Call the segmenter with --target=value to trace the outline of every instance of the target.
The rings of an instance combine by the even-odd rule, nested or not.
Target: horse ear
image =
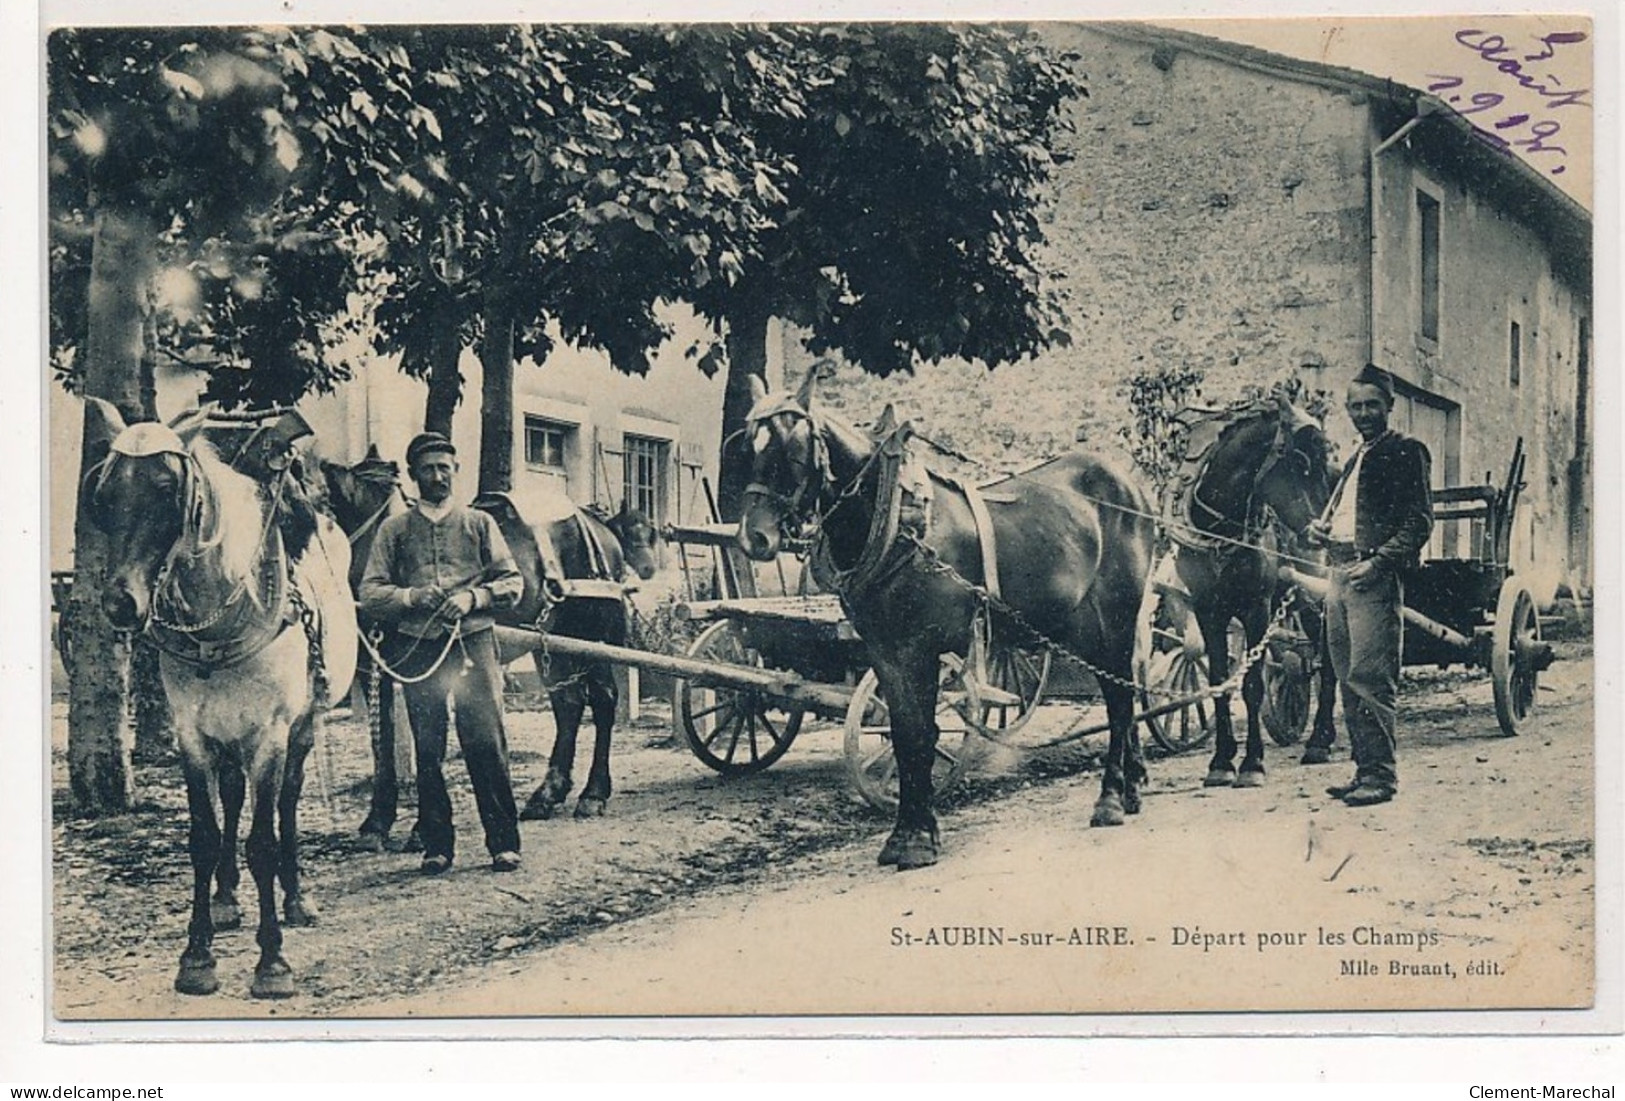
[[[759,376],[753,374],[748,376],[751,400],[753,406],[759,403],[766,398],[768,392],[765,383]]]
[[[816,365],[809,369],[798,390],[796,398],[798,403],[804,409],[810,410],[813,398],[818,371]]]
[[[98,451],[105,451],[113,441],[127,426],[122,414],[111,402],[92,396],[85,399],[85,429],[93,448]]]
[[[185,444],[190,444],[201,430],[208,419],[219,408],[214,402],[197,408],[183,411],[171,420],[168,425]]]

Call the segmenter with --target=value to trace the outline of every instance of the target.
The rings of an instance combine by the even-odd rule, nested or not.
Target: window
[[[664,440],[627,434],[624,438],[624,499],[627,505],[643,512],[658,524],[665,521],[665,508],[670,452],[670,443]]]
[[[566,467],[567,444],[575,429],[571,426],[528,415],[524,419],[524,447],[525,461],[528,466],[562,470]]]
[[[1509,376],[1509,382],[1512,387],[1519,387],[1521,380],[1521,370],[1522,348],[1521,325],[1517,322],[1511,322],[1510,326],[1508,352]]]
[[[1419,334],[1425,339],[1436,342],[1439,338],[1440,306],[1440,278],[1441,214],[1439,201],[1419,189],[1416,196],[1419,219],[1419,279],[1420,301]]]

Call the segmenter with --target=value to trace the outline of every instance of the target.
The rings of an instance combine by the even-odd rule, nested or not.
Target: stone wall
[[[993,370],[961,362],[924,366],[913,376],[878,381],[847,367],[821,392],[860,421],[872,419],[888,400],[918,420],[922,428],[971,453],[985,470],[1007,469],[1070,447],[1080,435],[1091,448],[1119,449],[1117,429],[1130,416],[1122,381],[1135,371],[1193,364],[1207,370],[1206,397],[1221,401],[1247,383],[1266,383],[1308,363],[1313,386],[1337,386],[1363,355],[1365,316],[1365,107],[1341,91],[1256,72],[1187,51],[1166,51],[1086,25],[1053,25],[1044,32],[1056,48],[1077,51],[1089,95],[1070,112],[1075,129],[1061,144],[1073,160],[1061,169],[1048,233],[1072,322],[1073,346]],[[805,353],[793,345],[785,355],[792,378],[811,365]]]

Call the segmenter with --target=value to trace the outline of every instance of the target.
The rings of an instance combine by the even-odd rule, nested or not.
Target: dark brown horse
[[[1224,410],[1203,419],[1204,433],[1214,438],[1188,461],[1195,467],[1176,509],[1171,531],[1177,545],[1176,567],[1204,641],[1210,684],[1219,685],[1231,677],[1227,632],[1232,619],[1241,622],[1248,650],[1260,643],[1285,592],[1278,581],[1279,557],[1269,515],[1299,536],[1326,506],[1335,478],[1322,426],[1283,397],[1272,397]],[[1204,782],[1206,786],[1258,786],[1265,772],[1260,713],[1264,690],[1262,660],[1251,664],[1241,684],[1247,712],[1247,742],[1239,773],[1235,767],[1236,745],[1227,694],[1215,700],[1215,750]],[[1316,733],[1331,728],[1332,694],[1322,686]]]
[[[329,507],[350,542],[352,559],[348,579],[353,595],[357,594],[373,541],[383,521],[411,506],[401,487],[398,464],[382,459],[374,445],[360,463],[348,467],[324,461],[320,465],[328,492]],[[363,684],[376,684],[375,698],[369,700],[370,720],[376,733],[372,739],[373,781],[369,811],[359,829],[364,848],[381,853],[397,816],[398,792],[395,745],[395,681],[376,672],[370,653],[363,646],[358,655],[357,680]],[[415,825],[405,847],[413,851],[421,847]],[[363,618],[360,625],[363,632],[374,626]]]
[[[570,581],[625,582],[628,568],[647,581],[656,571],[654,524],[642,512],[626,507],[605,520],[586,509],[535,527],[526,523],[506,495],[485,495],[474,503],[495,518],[526,580],[522,601],[501,617],[506,625],[530,628],[540,625],[549,633],[625,646],[629,638],[628,607],[623,596],[568,595]],[[612,789],[609,759],[618,694],[611,664],[548,653],[545,647],[531,652],[541,681],[548,688],[556,732],[547,772],[521,812],[522,820],[551,819],[570,791],[579,729],[585,711],[590,707],[596,732],[591,767],[573,813],[579,818],[603,815]]]
[[[562,599],[569,580],[599,579],[622,582],[628,565],[641,579],[651,578],[656,568],[654,525],[642,512],[627,508],[605,521],[584,508],[540,527],[525,522],[506,495],[486,495],[475,504],[495,517],[526,581],[520,604],[501,615],[503,625],[533,629],[545,615],[549,631],[624,646],[628,629],[623,601],[597,598]],[[597,732],[593,764],[575,812],[582,817],[603,813],[611,788],[608,758],[618,695],[610,667],[536,652],[533,659],[549,690],[557,731],[546,778],[527,803],[522,818],[548,818],[569,792],[580,721],[590,705]],[[322,463],[333,512],[355,541],[354,553],[364,565],[374,531],[385,516],[408,506],[392,463],[384,463],[374,454],[352,467]],[[371,807],[361,832],[380,848],[395,817],[398,795],[391,699],[394,684],[388,676],[379,678],[379,734],[374,747],[374,783]]]
[[[995,631],[1019,645],[1035,644],[1027,628],[1013,623],[1003,609],[1013,609],[1026,625],[1107,673],[1098,679],[1112,728],[1094,825],[1117,825],[1139,810],[1144,764],[1133,716],[1132,662],[1136,613],[1151,561],[1154,527],[1145,496],[1135,483],[1099,458],[1076,452],[1001,483],[999,496],[986,502],[996,540],[1002,596],[991,617]],[[939,832],[931,807],[939,659],[946,652],[965,654],[982,600],[972,587],[986,582],[973,508],[960,486],[931,473],[930,519],[919,539],[899,538],[861,584],[835,582],[847,613],[864,640],[890,712],[900,788],[896,824],[878,858],[905,870],[936,862]],[[758,382],[751,420],[752,474],[737,538],[742,549],[755,560],[772,560],[786,531],[818,518],[822,551],[839,575],[865,559],[884,464],[874,461],[882,444],[813,406],[811,375],[797,396],[768,396]]]

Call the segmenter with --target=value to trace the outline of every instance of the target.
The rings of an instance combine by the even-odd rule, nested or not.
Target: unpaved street
[[[173,768],[142,772],[152,808],[110,821],[55,824],[56,1015],[65,1019],[126,1018],[1127,1011],[1572,1005],[1589,1002],[1594,931],[1590,650],[1567,644],[1522,738],[1500,738],[1485,677],[1408,671],[1402,709],[1401,796],[1390,805],[1353,811],[1323,794],[1324,785],[1348,778],[1349,763],[1301,767],[1295,750],[1270,747],[1271,778],[1260,790],[1202,790],[1203,755],[1156,761],[1144,813],[1119,830],[1086,827],[1097,784],[1087,749],[995,758],[943,810],[944,857],[937,867],[900,875],[872,862],[889,822],[845,792],[837,729],[813,728],[766,774],[725,782],[674,745],[657,716],[620,734],[609,817],[524,824],[524,869],[501,877],[486,870],[465,776],[452,764],[461,860],[449,876],[423,879],[412,854],[361,855],[352,844],[366,796],[364,726],[335,726],[328,792],[307,786],[305,863],[323,923],[286,936],[301,993],[285,1003],[256,1003],[245,997],[255,954],[251,928],[220,935],[222,992],[199,1000],[170,992],[189,896],[183,800]],[[524,796],[540,777],[550,726],[542,711],[515,715],[516,783]],[[1028,731],[1037,739],[1073,716],[1066,705],[1046,709]]]

